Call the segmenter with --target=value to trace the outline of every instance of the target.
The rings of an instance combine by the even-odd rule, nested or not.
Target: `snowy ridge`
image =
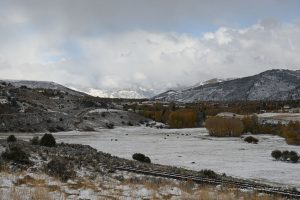
[[[71,89],[60,84],[50,81],[42,81],[24,80],[0,80],[3,82],[9,83],[18,88],[18,87],[25,86],[32,89],[38,89],[36,88],[45,89],[59,90],[63,92],[67,92],[73,95],[77,95],[80,96],[87,95],[83,93],[76,90]]]
[[[255,100],[291,100],[300,99],[300,70],[295,71],[289,70],[270,70],[264,72],[257,75],[236,79],[220,82],[217,80],[213,83],[206,84],[189,88],[189,89],[173,91],[171,93],[168,91],[154,97],[152,99],[156,100],[169,101],[188,102],[207,101],[232,101]]]
[[[140,99],[149,98],[153,96],[158,93],[155,93],[154,89],[150,89],[141,87],[134,87],[130,88],[119,88],[107,89],[87,88],[83,88],[80,90],[92,96],[96,96],[106,98],[119,98],[136,99]]]

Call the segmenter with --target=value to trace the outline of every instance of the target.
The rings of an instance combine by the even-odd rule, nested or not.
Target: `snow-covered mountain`
[[[18,87],[25,86],[28,88],[34,89],[38,88],[45,89],[59,90],[64,92],[68,92],[69,94],[81,96],[85,95],[87,95],[83,93],[76,90],[71,89],[67,87],[57,83],[49,81],[41,81],[23,80],[1,80],[1,82],[5,82],[10,84],[18,88]]]
[[[42,81],[20,80],[2,80],[2,82],[10,83],[11,84],[16,87],[27,86],[25,87],[32,88],[37,88],[50,89],[59,90],[65,92],[67,92],[74,95],[80,95],[80,96],[88,94],[88,95],[101,97],[108,98],[121,98],[138,99],[149,98],[159,93],[157,90],[147,88],[139,86],[134,86],[130,88],[126,88],[122,89],[118,88],[110,89],[104,89],[90,88],[72,84],[66,84],[66,86],[53,82],[47,81]]]
[[[80,86],[81,85],[68,84],[67,86],[75,90],[81,91],[92,96],[96,96],[106,98],[120,98],[135,99],[139,99],[150,98],[157,94],[161,92],[161,90],[159,91],[150,88],[146,88],[141,86],[134,86],[127,88],[96,88]]]
[[[269,70],[256,75],[242,78],[224,81],[211,83],[211,80],[208,84],[204,84],[199,86],[194,86],[187,89],[181,90],[169,90],[154,97],[152,99],[156,100],[171,101],[186,102],[209,101],[225,101],[248,100],[277,100],[300,99],[300,70],[292,71],[294,70]]]
[[[202,82],[199,82],[191,86],[187,86],[181,90],[185,89],[184,90],[193,88],[205,85],[219,83],[226,81],[232,80],[235,78],[225,78],[227,79],[223,78],[225,79],[217,78],[212,78],[214,79],[210,79]]]
[[[94,96],[110,98],[121,98],[134,99],[138,99],[149,98],[156,94],[154,90],[140,87],[132,87],[134,88],[130,88],[118,89],[119,88],[111,89],[100,89],[90,88],[85,91],[88,94]]]

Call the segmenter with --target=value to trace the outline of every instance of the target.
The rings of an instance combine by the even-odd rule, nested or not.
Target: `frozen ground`
[[[262,114],[258,114],[258,117],[260,121],[263,121],[268,123],[272,123],[272,122],[276,124],[276,123],[280,122],[286,124],[290,121],[300,121],[300,113],[264,113]]]
[[[259,139],[259,144],[249,144],[245,142],[240,138],[216,138],[208,136],[207,130],[202,128],[194,129],[159,129],[144,127],[120,127],[113,129],[104,129],[97,132],[65,132],[55,133],[56,140],[71,143],[76,143],[87,144],[102,151],[107,152],[120,157],[131,159],[132,154],[138,152],[144,153],[150,157],[153,163],[173,165],[195,170],[207,169],[211,169],[220,173],[225,173],[237,177],[247,178],[286,185],[300,188],[300,175],[299,177],[300,164],[295,164],[278,161],[274,161],[270,155],[273,149],[286,150],[294,150],[300,153],[300,147],[288,145],[285,143],[284,139],[277,136],[261,135],[254,136]]]

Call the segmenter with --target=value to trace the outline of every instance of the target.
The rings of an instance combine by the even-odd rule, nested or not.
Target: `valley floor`
[[[292,187],[300,188],[300,181],[299,172],[300,164],[295,164],[278,161],[274,161],[270,154],[274,149],[285,150],[293,150],[299,153],[300,147],[288,145],[285,143],[284,139],[277,136],[265,135],[260,135],[254,136],[259,139],[259,144],[249,144],[244,142],[242,138],[215,138],[208,135],[207,130],[202,128],[192,129],[160,129],[144,127],[118,127],[114,129],[101,129],[96,132],[79,132],[75,131],[54,133],[58,142],[87,144],[101,151],[124,158],[131,159],[132,153],[143,153],[150,157],[153,163],[176,166],[194,170],[209,169],[213,170],[219,173],[225,173],[231,176],[245,178],[281,186],[284,185]],[[30,139],[32,135],[24,135],[19,137]]]

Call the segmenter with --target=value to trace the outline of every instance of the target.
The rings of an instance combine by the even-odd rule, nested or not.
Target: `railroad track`
[[[153,170],[137,168],[129,166],[113,166],[111,167],[117,170],[132,172],[141,174],[154,176],[174,179],[181,180],[189,180],[193,181],[197,183],[204,183],[214,185],[233,186],[237,188],[254,190],[258,192],[270,194],[278,195],[289,198],[290,199],[300,199],[300,192],[288,189],[282,189],[284,188],[270,186],[257,183],[252,183],[250,182],[248,183],[237,180],[229,180],[217,178],[216,179],[197,176],[186,175],[177,173],[171,173],[159,170]]]
[[[126,171],[141,174],[154,176],[158,177],[169,178],[179,180],[190,180],[200,184],[220,185],[224,186],[237,187],[235,188],[254,190],[258,192],[269,194],[278,195],[285,197],[289,199],[300,199],[300,192],[294,190],[281,188],[279,187],[274,187],[269,185],[251,182],[247,182],[246,180],[233,180],[217,178],[209,178],[200,176],[196,176],[184,174],[167,172],[159,169],[150,169],[139,167],[134,167],[126,165],[108,165],[104,163],[98,163],[98,165],[106,168],[110,168],[121,171]],[[62,157],[70,158],[69,156],[59,155]]]

